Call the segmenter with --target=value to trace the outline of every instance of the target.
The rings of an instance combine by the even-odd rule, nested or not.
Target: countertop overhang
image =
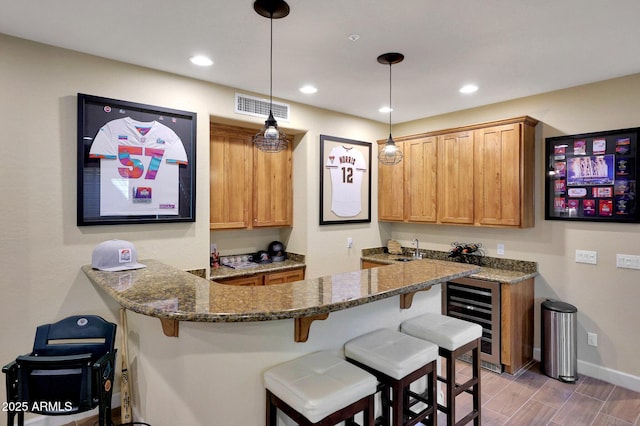
[[[132,311],[161,319],[165,334],[178,337],[178,321],[207,322],[250,322],[296,318],[296,341],[306,341],[311,320],[326,318],[329,313],[400,295],[402,308],[409,308],[414,294],[442,282],[471,275],[480,271],[479,266],[427,259],[409,262],[392,264],[386,267],[361,270],[283,284],[260,286],[237,286],[221,284],[204,279],[155,260],[140,260],[147,266],[141,269],[118,272],[106,272],[92,269],[91,265],[82,266],[82,270],[92,283],[105,291],[123,307]]]

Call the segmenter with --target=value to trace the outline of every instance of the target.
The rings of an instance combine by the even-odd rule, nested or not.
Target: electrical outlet
[[[588,341],[588,345],[596,347],[598,346],[597,341],[597,334],[595,333],[588,332],[587,335]]]
[[[616,254],[616,266],[619,268],[640,269],[640,256],[632,255],[620,254]]]
[[[347,248],[352,248],[353,246],[353,241],[352,237],[348,237],[347,240]]]
[[[593,265],[597,264],[597,252],[595,251],[580,250],[576,250],[575,255],[575,259],[576,263],[595,264]]]
[[[504,255],[505,253],[505,248],[504,244],[498,243],[497,246],[497,254],[500,255]]]

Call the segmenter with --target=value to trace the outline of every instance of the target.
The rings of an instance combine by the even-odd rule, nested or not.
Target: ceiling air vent
[[[269,100],[255,97],[244,94],[235,93],[235,112],[237,113],[261,117],[268,118],[270,106]],[[289,116],[290,108],[288,104],[281,103],[273,101],[272,106],[272,112],[275,119],[278,120],[289,121]]]

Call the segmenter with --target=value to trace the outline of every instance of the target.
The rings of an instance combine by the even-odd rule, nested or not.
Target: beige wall
[[[361,248],[378,246],[391,236],[408,245],[411,238],[419,237],[422,247],[446,250],[455,239],[481,241],[494,256],[496,243],[505,243],[507,257],[538,261],[541,275],[536,282],[536,297],[557,297],[579,307],[579,356],[582,368],[602,366],[620,375],[640,376],[636,357],[638,346],[635,329],[640,320],[636,302],[640,297],[640,271],[615,269],[615,253],[640,254],[640,225],[547,222],[543,221],[542,140],[549,136],[639,126],[640,75],[394,126],[394,136],[526,114],[545,122],[537,128],[536,228],[519,231],[409,225],[378,224],[376,210],[377,170],[372,169],[373,215],[371,224],[318,226],[319,135],[324,134],[372,142],[384,137],[386,125],[292,103],[292,122],[282,125],[299,136],[294,153],[294,229],[286,231],[209,232],[208,223],[208,143],[210,115],[260,126],[262,121],[233,114],[233,89],[54,48],[0,35],[0,114],[2,126],[3,165],[0,169],[2,210],[0,255],[3,307],[0,313],[0,362],[7,362],[30,349],[36,325],[77,313],[95,313],[115,321],[118,305],[94,288],[79,269],[90,261],[91,249],[101,241],[116,237],[134,241],[142,257],[157,259],[183,269],[206,267],[210,239],[229,251],[253,250],[276,238],[286,241],[289,250],[307,255],[309,277],[358,269]],[[138,389],[135,402],[148,422],[158,425],[171,418],[189,419],[181,424],[197,424],[211,414],[233,425],[238,423],[236,409],[261,422],[261,370],[310,349],[335,348],[352,334],[407,315],[398,311],[396,299],[330,317],[312,327],[312,341],[299,345],[280,337],[292,333],[292,321],[249,324],[181,324],[181,338],[171,339],[161,335],[158,319],[130,315],[132,364]],[[76,96],[77,92],[197,112],[197,223],[182,224],[76,227]],[[597,250],[599,265],[583,265],[573,262],[575,249]],[[586,347],[586,330],[598,333],[599,348]],[[434,306],[433,294],[424,293],[419,306]],[[354,248],[346,249],[346,237],[354,238]],[[248,402],[239,399],[248,392]]]

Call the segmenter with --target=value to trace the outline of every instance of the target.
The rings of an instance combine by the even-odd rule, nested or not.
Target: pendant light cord
[[[391,121],[392,107],[392,82],[391,71],[392,65],[393,64],[389,63],[389,82],[390,80],[389,89],[389,133],[391,136],[391,127],[392,119]]]
[[[273,13],[271,13],[270,20],[270,114],[272,111],[272,82],[273,78],[272,77],[273,73],[272,68],[273,70]]]

